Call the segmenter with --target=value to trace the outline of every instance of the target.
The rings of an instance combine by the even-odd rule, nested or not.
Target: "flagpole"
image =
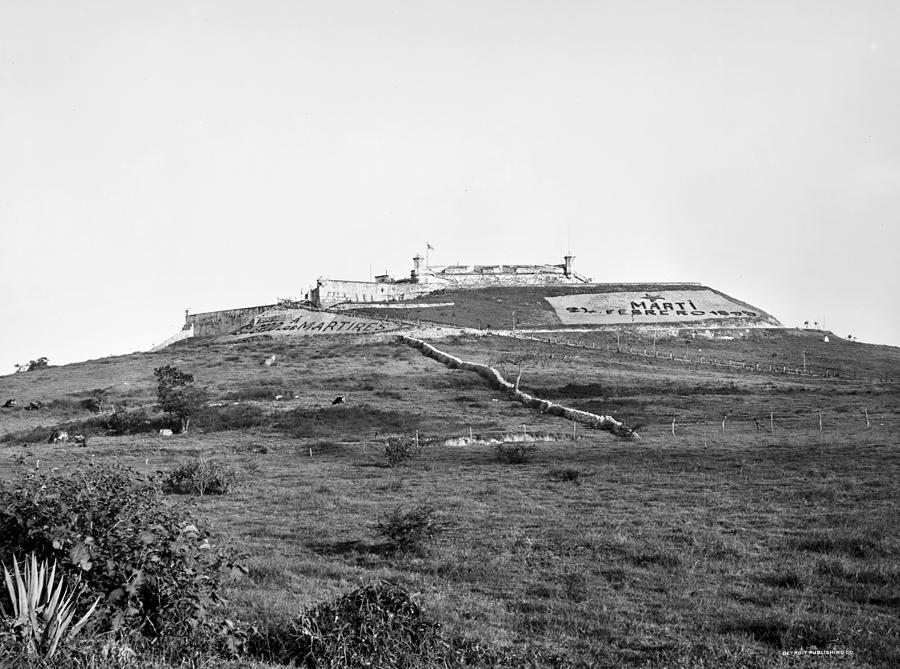
[[[426,258],[426,264],[425,268],[427,272],[427,270],[429,266],[429,252],[430,246],[426,241],[426,255],[425,260]]]

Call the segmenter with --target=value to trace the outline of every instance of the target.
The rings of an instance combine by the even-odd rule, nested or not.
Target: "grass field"
[[[533,412],[489,389],[476,374],[446,368],[402,344],[347,337],[329,343],[316,340],[219,344],[184,342],[157,354],[124,356],[0,378],[0,396],[48,402],[44,411],[7,410],[0,415],[0,473],[5,478],[21,466],[68,469],[89,461],[117,461],[144,471],[164,471],[202,455],[222,458],[245,473],[244,485],[229,495],[191,498],[200,514],[247,555],[248,578],[230,584],[229,611],[240,620],[274,628],[304,608],[376,579],[389,579],[407,589],[448,631],[497,646],[539,650],[547,666],[649,667],[802,666],[890,667],[900,665],[900,578],[898,386],[842,378],[792,378],[703,368],[686,370],[662,361],[495,337],[441,339],[435,345],[462,358],[497,364],[510,379],[524,354],[522,388],[556,401],[642,424],[640,441],[627,442],[575,425]],[[222,407],[257,407],[253,420],[240,430],[219,429],[164,438],[154,435],[92,436],[86,448],[22,439],[31,429],[89,417],[76,401],[102,388],[109,403],[132,408],[154,403],[153,367],[171,363],[192,372]],[[388,551],[376,525],[387,512],[433,504],[440,530],[421,552]],[[458,439],[469,435],[511,438],[522,433],[547,435],[524,464],[503,463],[490,445]],[[406,466],[388,468],[383,453],[387,437],[417,432],[424,447]],[[724,355],[793,355],[794,340],[780,342],[713,342]],[[898,350],[854,345],[852,362],[897,375]],[[843,656],[785,655],[815,649],[853,652]],[[828,364],[846,363],[847,351],[830,347]],[[348,404],[330,408],[336,394],[346,394]],[[273,352],[278,358],[273,368],[260,365]]]

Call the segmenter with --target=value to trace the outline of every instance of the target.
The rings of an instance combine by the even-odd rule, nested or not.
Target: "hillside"
[[[781,325],[774,318],[760,309],[698,284],[651,284],[591,284],[576,286],[515,286],[451,289],[443,289],[393,305],[378,305],[346,304],[341,307],[359,315],[401,316],[409,320],[486,329],[540,328],[642,326],[676,327],[680,324],[696,327],[769,327]]]
[[[16,397],[20,407],[0,411],[0,477],[7,479],[23,467],[68,470],[95,461],[124,463],[144,472],[167,471],[198,457],[218,458],[243,472],[244,485],[227,495],[196,497],[192,505],[215,530],[245,551],[249,577],[228,584],[229,618],[273,630],[305,608],[381,578],[406,589],[448,632],[512,658],[504,666],[821,666],[821,657],[786,657],[781,652],[812,648],[853,650],[842,667],[896,666],[900,639],[891,614],[900,603],[898,510],[900,349],[847,342],[816,332],[777,329],[728,340],[630,333],[624,342],[614,332],[567,333],[551,343],[498,336],[455,336],[432,340],[435,346],[461,358],[495,366],[530,393],[584,410],[608,413],[639,428],[640,440],[626,441],[513,403],[473,373],[446,367],[388,335],[245,339],[228,343],[196,337],[155,353],[122,356],[0,377],[0,399]],[[156,396],[153,369],[166,364],[188,371],[209,390],[211,406],[189,434],[161,437],[154,431],[107,435],[81,401],[102,392],[104,408],[153,413]],[[387,551],[377,527],[391,510],[433,505],[440,530],[421,553]],[[813,377],[656,358],[653,349],[691,360],[703,358],[800,365],[805,350]],[[418,439],[422,453],[401,467],[388,467],[384,452],[390,438]],[[486,440],[527,439],[535,448],[525,463],[509,464]],[[52,427],[62,424],[89,434],[87,447],[45,443]],[[275,666],[273,657],[257,652],[258,666]],[[46,408],[26,412],[24,405],[37,399]],[[485,308],[495,296],[481,292]]]

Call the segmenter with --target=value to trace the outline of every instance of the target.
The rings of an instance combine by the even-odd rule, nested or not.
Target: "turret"
[[[411,273],[411,278],[415,281],[417,281],[421,272],[423,258],[418,253],[413,259],[414,263],[414,267]]]
[[[571,277],[573,273],[573,266],[574,256],[570,254],[564,257],[565,262],[565,266],[564,273],[566,277]]]

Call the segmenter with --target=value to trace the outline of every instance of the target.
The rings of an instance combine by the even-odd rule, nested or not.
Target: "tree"
[[[46,368],[48,365],[48,357],[40,357],[35,360],[31,360],[26,364],[14,364],[18,373],[32,371],[37,369]]]
[[[157,388],[158,404],[160,409],[175,416],[179,419],[182,433],[187,433],[193,416],[203,407],[207,399],[207,393],[205,389],[195,386],[193,375],[179,370],[172,366],[167,365],[153,370],[158,384]]]
[[[501,364],[511,364],[517,367],[516,377],[514,385],[514,392],[519,392],[519,386],[523,371],[526,365],[539,363],[541,360],[540,356],[528,353],[511,354],[506,356],[502,356],[489,360],[489,366],[495,367]]]

